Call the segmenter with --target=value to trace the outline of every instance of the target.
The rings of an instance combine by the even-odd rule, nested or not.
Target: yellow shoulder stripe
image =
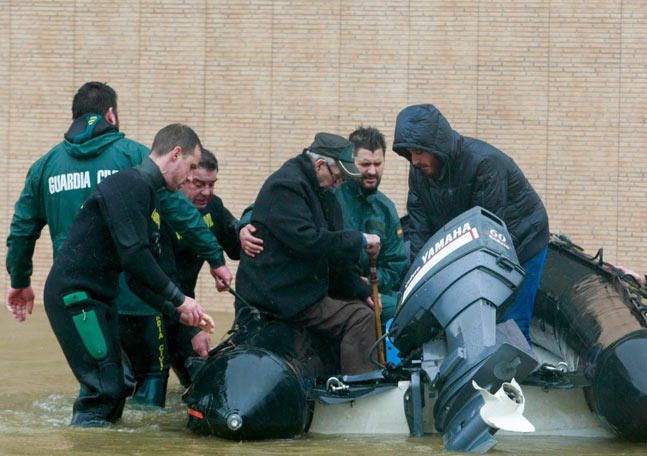
[[[151,215],[152,220],[155,222],[158,228],[158,230],[161,226],[161,220],[160,215],[156,209],[154,209]]]
[[[207,213],[203,218],[208,227],[210,228],[214,226],[214,223],[212,218],[211,213]]]

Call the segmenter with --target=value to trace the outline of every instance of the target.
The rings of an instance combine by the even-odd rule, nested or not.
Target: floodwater
[[[185,428],[186,412],[180,398],[180,386],[174,378],[170,382],[167,406],[165,410],[150,410],[127,405],[122,421],[110,428],[100,429],[82,429],[68,427],[73,401],[79,388],[68,367],[50,328],[42,306],[38,306],[26,322],[17,323],[4,309],[0,309],[0,455],[136,455],[140,456],[193,455],[288,455],[307,454],[313,456],[340,454],[368,455],[372,456],[404,454],[452,454],[442,449],[442,440],[438,435],[415,438],[404,435],[377,436],[373,435],[343,436],[309,434],[296,439],[241,443],[194,435]],[[511,437],[497,437],[498,445],[489,453],[493,455],[643,455],[647,454],[647,444],[633,444],[605,439],[553,438],[529,436]],[[231,316],[227,314],[216,314],[217,328],[223,332],[228,329]]]

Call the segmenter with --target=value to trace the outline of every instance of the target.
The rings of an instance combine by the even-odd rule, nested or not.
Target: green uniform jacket
[[[16,204],[8,239],[6,264],[13,288],[23,288],[29,286],[33,267],[32,260],[35,244],[45,224],[48,224],[53,244],[54,256],[58,254],[78,212],[96,185],[112,173],[138,165],[150,152],[145,146],[125,138],[125,134],[112,130],[78,143],[72,143],[66,139],[34,163],[28,172],[24,188]],[[208,229],[201,216],[184,195],[161,190],[160,195],[163,218],[169,221],[177,231],[196,246],[196,250],[215,268],[225,263],[222,249]]]
[[[370,195],[364,195],[359,184],[351,179],[335,192],[342,209],[345,229],[380,235],[381,249],[377,260],[378,286],[383,306],[382,319],[383,323],[393,316],[397,302],[397,295],[408,265],[408,259],[404,244],[403,233],[395,206],[392,201],[379,191]],[[370,280],[370,269],[369,260],[366,252],[362,250],[361,259],[362,274]]]

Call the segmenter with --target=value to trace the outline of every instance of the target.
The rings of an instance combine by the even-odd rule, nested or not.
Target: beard
[[[370,195],[376,193],[380,184],[381,180],[381,176],[372,175],[370,176],[362,176],[360,183],[360,187],[364,195]],[[364,182],[368,179],[375,179],[375,184],[368,186]]]

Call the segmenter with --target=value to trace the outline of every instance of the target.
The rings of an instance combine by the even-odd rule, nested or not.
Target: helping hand
[[[249,256],[252,257],[263,252],[263,240],[253,235],[257,229],[253,225],[249,224],[240,229],[239,236],[241,247],[244,253]]]
[[[200,357],[205,358],[207,357],[211,344],[211,339],[208,333],[204,331],[200,331],[199,333],[194,336],[191,340],[192,348]]]
[[[186,297],[184,303],[177,308],[180,312],[180,323],[189,326],[197,327],[210,334],[214,332],[215,324],[212,318],[208,314],[204,313],[202,306],[196,301],[190,297]]]
[[[216,289],[220,292],[228,290],[230,288],[233,276],[225,264],[219,267],[211,270],[211,274],[214,278],[216,283]]]
[[[15,319],[21,322],[26,319],[27,314],[31,315],[33,310],[35,296],[32,287],[30,286],[24,288],[16,288],[8,287],[6,301],[6,307],[13,315]]]

